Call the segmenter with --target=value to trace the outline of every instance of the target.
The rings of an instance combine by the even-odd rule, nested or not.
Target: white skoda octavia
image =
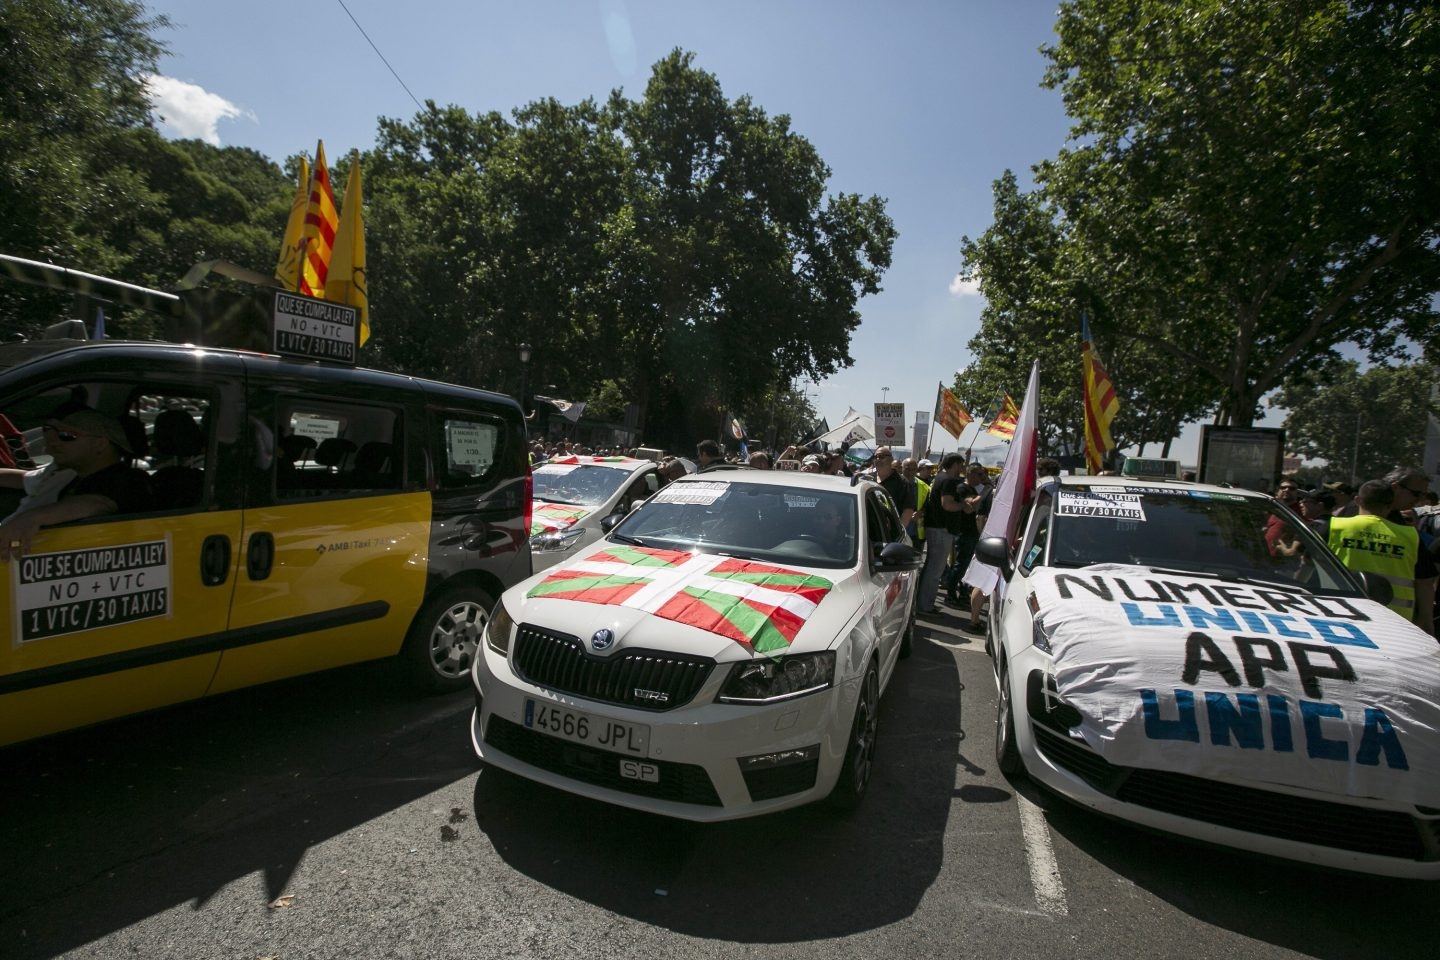
[[[1401,877],[1440,878],[1440,644],[1396,613],[1364,595],[1365,584],[1343,568],[1305,521],[1267,496],[1218,486],[1067,476],[1034,499],[1012,554],[1003,538],[982,540],[976,556],[1002,569],[1000,592],[991,604],[990,626],[999,693],[996,739],[997,765],[1097,811],[1186,837],[1330,867]]]
[[[752,816],[830,797],[842,807],[858,802],[868,785],[876,739],[878,702],[911,642],[919,561],[884,490],[872,482],[790,472],[733,468],[682,477],[615,521],[604,538],[504,593],[491,616],[473,673],[477,703],[471,726],[475,751],[485,763],[558,788],[629,807],[687,819],[710,821]]]

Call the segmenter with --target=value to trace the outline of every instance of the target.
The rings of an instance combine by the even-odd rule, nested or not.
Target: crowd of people
[[[1312,528],[1342,563],[1356,572],[1371,574],[1388,582],[1392,595],[1389,606],[1427,632],[1436,635],[1435,608],[1437,582],[1440,578],[1440,509],[1428,475],[1418,468],[1396,468],[1380,478],[1369,480],[1356,487],[1341,480],[1306,489],[1293,479],[1282,479],[1275,497],[1292,510],[1306,526]],[[1265,542],[1272,556],[1292,563],[1298,578],[1306,573],[1305,545],[1293,522],[1279,515],[1272,518],[1265,532]]]

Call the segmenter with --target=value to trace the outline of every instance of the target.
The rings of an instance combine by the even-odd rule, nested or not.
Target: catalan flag
[[[958,440],[963,428],[973,421],[973,417],[960,403],[954,392],[940,383],[938,390],[935,411],[935,422]]]
[[[310,168],[308,158],[302,157],[297,186],[283,236],[274,276],[284,290],[299,291],[300,263],[305,216],[308,204],[310,187]]]
[[[1005,392],[1000,402],[996,407],[985,429],[988,433],[1006,440],[1013,439],[1019,414],[1019,410],[1009,393]]]
[[[331,184],[321,141],[317,145],[317,152],[303,228],[304,257],[300,291],[304,295],[323,298],[338,225],[338,218]]]
[[[370,336],[364,226],[362,177],[358,153],[352,162],[335,240],[334,252],[324,289],[324,299],[358,308],[359,314],[359,344],[364,345]]]
[[[1116,447],[1109,427],[1120,407],[1108,373],[1100,361],[1093,346],[1087,317],[1082,312],[1082,356],[1085,450],[1088,473],[1095,475],[1103,468],[1105,456]]]

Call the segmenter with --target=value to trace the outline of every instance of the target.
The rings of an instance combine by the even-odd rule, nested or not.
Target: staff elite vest
[[[1419,536],[1415,529],[1388,521],[1378,516],[1359,515],[1351,517],[1331,517],[1327,544],[1344,565],[1353,570],[1378,574],[1390,582],[1394,593],[1388,607],[1409,620],[1414,620],[1415,594],[1414,570],[1419,546]]]

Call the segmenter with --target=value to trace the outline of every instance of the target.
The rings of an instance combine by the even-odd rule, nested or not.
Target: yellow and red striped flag
[[[337,231],[334,252],[325,286],[325,299],[355,307],[359,310],[359,345],[364,345],[370,336],[364,229],[362,176],[358,154],[355,154],[351,166]]]
[[[299,291],[301,245],[310,187],[310,169],[308,158],[302,157],[297,185],[283,236],[274,276],[283,289],[290,291]]]
[[[985,430],[995,436],[1008,440],[1014,437],[1017,422],[1019,415],[1019,410],[1010,395],[1006,392]]]
[[[338,226],[338,221],[333,192],[323,150],[323,140],[317,143],[317,153],[303,229],[304,258],[300,289],[302,294],[323,299]]]
[[[1120,407],[1108,373],[1100,361],[1093,347],[1087,317],[1082,312],[1082,355],[1085,451],[1088,472],[1093,475],[1103,469],[1105,456],[1116,447],[1109,427]]]
[[[973,416],[961,405],[953,391],[945,387],[942,383],[937,394],[935,422],[958,440],[965,426],[973,421]]]

